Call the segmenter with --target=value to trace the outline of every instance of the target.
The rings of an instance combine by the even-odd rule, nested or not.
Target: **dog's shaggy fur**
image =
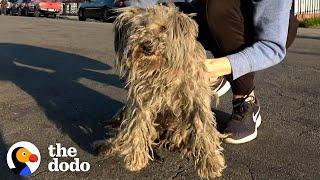
[[[161,5],[150,8],[142,9],[131,7],[122,9],[120,14],[115,21],[115,49],[117,57],[116,65],[122,76],[127,78],[128,96],[126,105],[118,115],[117,119],[122,123],[115,138],[111,139],[108,153],[118,153],[123,157],[127,168],[132,171],[138,171],[145,167],[153,157],[153,147],[159,146],[180,151],[183,156],[193,157],[198,174],[203,178],[209,178],[221,176],[222,171],[225,167],[225,162],[222,154],[221,139],[225,137],[216,130],[216,123],[214,115],[210,107],[212,92],[209,81],[205,76],[205,67],[203,62],[206,58],[205,50],[196,40],[198,29],[196,22],[187,15],[180,12],[172,5],[166,6]]]

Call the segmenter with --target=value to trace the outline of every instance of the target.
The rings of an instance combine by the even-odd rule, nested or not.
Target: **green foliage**
[[[308,19],[307,19],[301,22],[300,22],[299,26],[301,27],[310,28],[308,27],[320,26],[320,17],[316,17]]]

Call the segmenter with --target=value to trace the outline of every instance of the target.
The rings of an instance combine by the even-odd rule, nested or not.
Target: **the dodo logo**
[[[29,142],[24,141],[20,141],[22,142],[15,143],[9,150],[7,154],[7,163],[10,169],[16,174],[18,174],[22,176],[26,176],[30,175],[37,170],[38,166],[39,168],[41,158],[40,153],[36,146]]]

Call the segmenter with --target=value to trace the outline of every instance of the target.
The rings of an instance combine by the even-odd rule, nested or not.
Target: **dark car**
[[[24,4],[23,0],[10,0],[10,6],[8,10],[10,15],[21,15],[22,11],[21,13],[21,7],[25,5]]]
[[[6,12],[7,14],[11,14],[12,16],[11,12],[11,9],[17,5],[17,0],[9,0],[8,3]]]
[[[113,18],[115,14],[113,10],[118,6],[122,4],[121,3],[117,3],[117,1],[113,0],[89,0],[82,3],[81,4],[78,11],[78,17],[80,21],[84,21],[88,18],[106,21],[112,21]]]
[[[20,15],[18,16],[25,15],[31,15],[29,14],[33,13],[32,2],[29,0],[18,0],[13,3],[12,4],[10,10],[10,14],[13,15]],[[30,7],[32,8],[29,8]]]
[[[17,16],[26,15],[24,16],[31,15],[34,11],[34,6],[32,1],[30,0],[18,0],[13,3],[12,4],[10,9],[9,12],[12,15],[19,15]]]

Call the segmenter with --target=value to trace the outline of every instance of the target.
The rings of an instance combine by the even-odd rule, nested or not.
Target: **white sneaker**
[[[228,91],[231,87],[230,83],[223,77],[219,77],[218,80],[218,82],[213,86],[212,87],[213,91],[217,93],[218,97],[222,96],[223,95],[228,92]]]

